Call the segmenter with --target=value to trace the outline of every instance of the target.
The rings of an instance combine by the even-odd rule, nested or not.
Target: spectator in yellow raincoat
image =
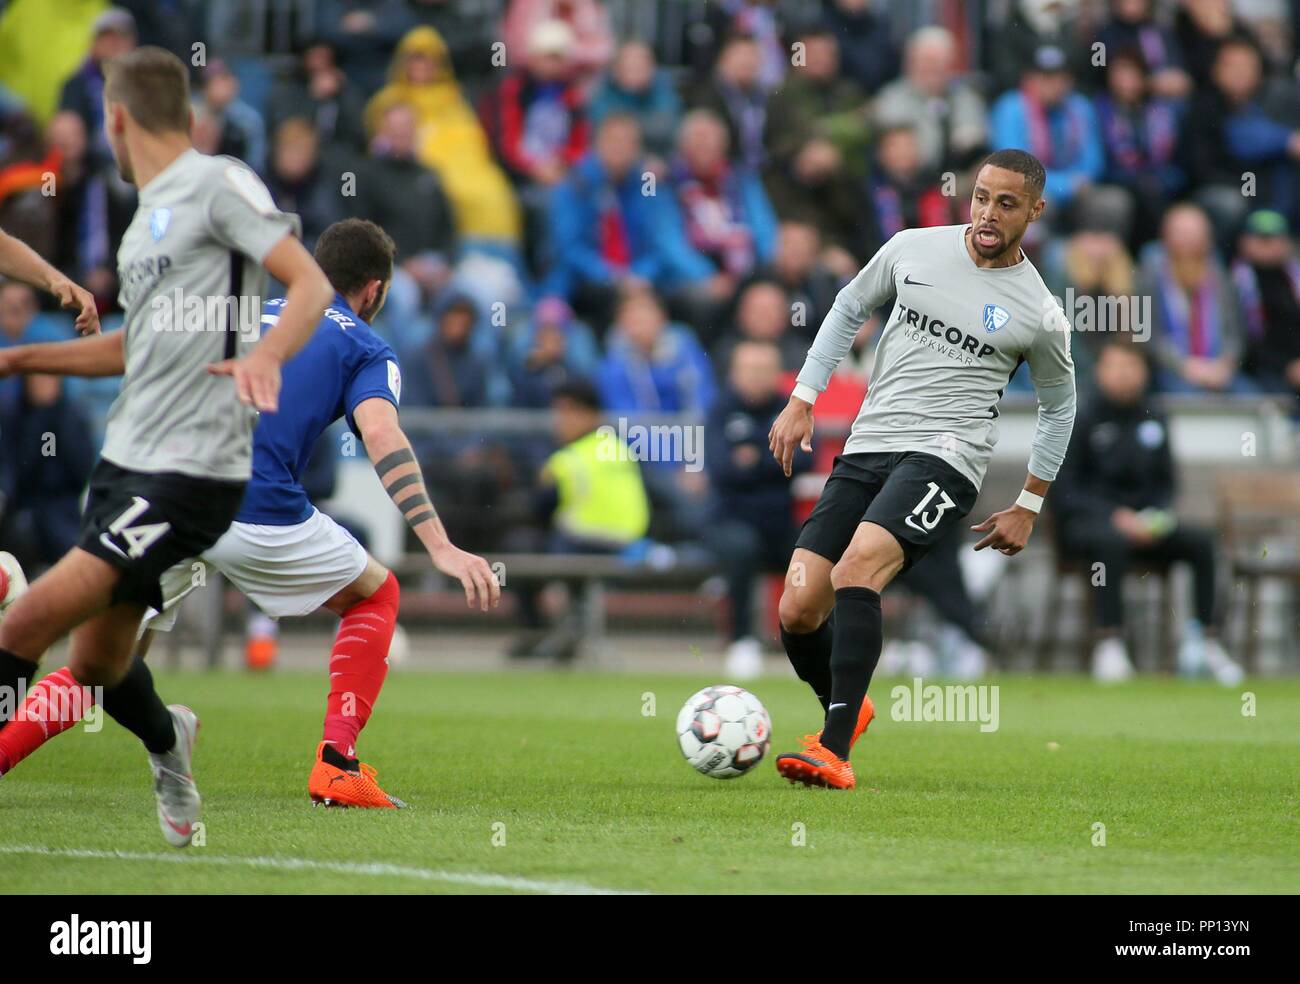
[[[488,139],[456,80],[446,45],[438,31],[423,25],[408,32],[400,42],[389,68],[389,82],[372,97],[366,109],[367,134],[372,140],[386,111],[396,104],[408,104],[417,117],[417,155],[420,162],[438,173],[455,215],[459,237],[468,244],[491,242],[518,245],[521,238],[521,219],[515,195],[505,175],[492,156]]]

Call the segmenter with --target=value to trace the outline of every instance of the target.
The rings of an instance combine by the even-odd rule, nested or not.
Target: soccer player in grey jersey
[[[250,475],[254,410],[276,410],[282,364],[307,341],[334,293],[327,279],[294,235],[294,220],[276,209],[261,180],[235,159],[201,155],[191,146],[188,71],[180,59],[161,49],[143,46],[107,64],[103,95],[105,127],[120,172],[139,188],[139,207],[119,247],[118,268],[125,327],[84,343],[88,365],[104,364],[100,346],[113,351],[126,366],[121,391],[109,414],[104,448],[90,482],[80,542],[9,608],[0,629],[0,693],[24,690],[45,650],[71,630],[70,667],[80,685],[105,687],[116,705],[105,709],[142,740],[150,753],[162,832],[175,847],[189,844],[200,801],[189,770],[197,719],[187,708],[162,706],[147,673],[126,675],[140,622],[148,607],[161,608],[160,575],[170,567],[211,547],[232,523]],[[265,268],[288,287],[277,330],[257,342]]]
[[[969,225],[907,230],[896,234],[840,293],[817,334],[787,406],[772,427],[769,446],[788,474],[795,449],[811,450],[813,404],[873,309],[893,300],[893,311],[882,332],[868,395],[813,514],[804,525],[790,564],[780,605],[781,637],[797,674],[811,685],[826,711],[823,731],[805,738],[803,751],[777,757],[778,771],[792,781],[840,789],[856,785],[848,753],[875,713],[866,692],[882,648],[880,592],[973,508],[997,434],[998,400],[1020,363],[1027,362],[1040,407],[1024,490],[1015,504],[971,528],[985,534],[974,549],[990,547],[1012,556],[1025,546],[1051,481],[1065,456],[1076,408],[1068,320],[1019,246],[1026,229],[1043,211],[1044,168],[1030,153],[1005,149],[987,157],[977,175]]]

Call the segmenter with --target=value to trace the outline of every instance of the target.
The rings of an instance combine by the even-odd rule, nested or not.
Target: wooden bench
[[[610,554],[487,553],[486,557],[507,591],[521,581],[542,584],[559,581],[576,585],[584,648],[590,657],[599,662],[607,651],[608,626],[607,613],[609,588],[622,586],[656,590],[686,587],[695,588],[720,572],[715,563],[677,557],[663,560],[632,561]],[[429,559],[423,552],[406,553],[399,562],[390,566],[399,577],[424,577],[432,571]]]
[[[1229,573],[1233,582],[1244,581],[1244,618],[1242,654],[1246,669],[1251,673],[1257,669],[1259,633],[1259,587],[1267,579],[1280,580],[1290,585],[1292,614],[1300,587],[1300,476],[1295,469],[1232,472],[1220,476],[1217,483],[1219,522],[1229,563]],[[1295,644],[1296,621],[1293,616],[1291,646]]]

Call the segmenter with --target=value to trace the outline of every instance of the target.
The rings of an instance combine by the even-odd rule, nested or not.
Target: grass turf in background
[[[70,731],[0,781],[0,848],[7,892],[365,892],[607,889],[664,892],[1292,892],[1300,889],[1297,761],[1300,750],[1300,680],[1251,680],[1231,692],[1209,684],[1150,679],[1110,690],[1073,678],[1001,678],[999,731],[982,735],[974,723],[907,723],[890,719],[892,679],[872,684],[878,717],[854,754],[859,789],[842,793],[788,786],[766,760],[750,775],[722,782],[694,774],[675,748],[674,720],[681,701],[714,677],[557,674],[394,674],[360,745],[387,789],[413,806],[405,812],[313,810],[304,792],[325,695],[319,673],[157,675],[165,699],[192,704],[204,721],[194,762],[205,805],[206,846],[172,853],[157,830],[145,756],[134,740],[110,722],[99,735]],[[802,683],[778,678],[753,685],[774,718],[773,756],[819,725],[816,704]],[[35,849],[128,853],[125,858],[28,853]],[[1256,716],[1242,716],[1243,692],[1255,694]],[[646,693],[654,694],[657,716],[642,716]],[[1097,822],[1105,825],[1105,846],[1095,846]]]

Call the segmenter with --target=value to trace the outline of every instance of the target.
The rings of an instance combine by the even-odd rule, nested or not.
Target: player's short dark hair
[[[334,288],[344,295],[356,292],[374,279],[386,284],[391,279],[396,247],[391,237],[377,224],[369,220],[351,218],[332,223],[319,236],[314,253],[316,261]]]
[[[136,123],[150,133],[177,131],[188,133],[190,126],[190,98],[188,70],[182,61],[172,52],[153,46],[142,46],[106,63],[104,67],[105,80],[103,94],[107,102],[123,104]]]
[[[574,403],[585,409],[598,412],[602,409],[602,403],[600,395],[595,386],[586,380],[575,378],[559,384],[552,390],[551,397],[552,402],[563,400]]]
[[[981,162],[980,167],[992,166],[1022,174],[1025,178],[1026,190],[1035,202],[1041,197],[1045,185],[1046,177],[1044,166],[1032,153],[1019,149],[1004,149],[992,152]]]

